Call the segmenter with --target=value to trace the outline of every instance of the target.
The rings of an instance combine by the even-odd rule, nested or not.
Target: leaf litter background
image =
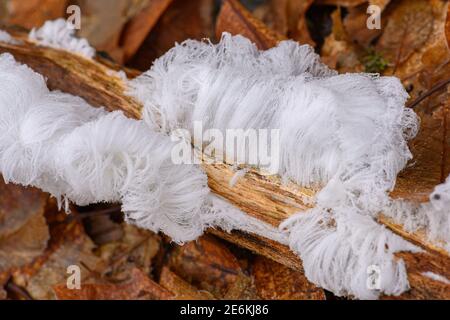
[[[85,37],[106,57],[132,68],[144,70],[177,42],[190,38],[218,38],[223,30],[247,36],[262,49],[269,48],[281,39],[291,39],[312,45],[329,66],[343,72],[371,72],[398,76],[411,96],[407,106],[414,108],[421,118],[421,132],[410,145],[415,156],[414,164],[401,173],[392,196],[424,201],[436,184],[442,183],[450,173],[450,114],[449,109],[450,53],[446,36],[450,36],[450,20],[447,16],[449,1],[439,0],[253,0],[242,1],[188,0],[72,0],[0,0],[0,24],[16,25],[26,29],[42,25],[44,21],[66,16],[65,8],[74,3],[82,8],[82,27],[78,35]],[[202,236],[198,241],[179,246],[172,244],[167,237],[125,224],[118,204],[71,208],[71,216],[58,210],[55,200],[39,190],[6,184],[0,178],[0,299],[337,299],[333,295],[309,283],[301,273],[223,241],[211,235]],[[366,26],[368,4],[376,4],[382,8],[382,30],[369,30]],[[68,265],[78,265],[82,270],[82,290],[69,290],[66,286]]]

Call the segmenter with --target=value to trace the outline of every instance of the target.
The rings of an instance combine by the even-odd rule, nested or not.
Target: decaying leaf
[[[350,9],[359,6],[365,5],[367,9],[368,4],[369,5],[375,5],[379,6],[382,10],[392,1],[390,0],[316,0],[315,2],[316,4],[325,5],[332,5],[337,6],[346,7]]]
[[[321,52],[322,61],[332,68],[337,70],[341,73],[350,72],[361,72],[364,68],[359,59],[356,47],[349,39],[341,19],[341,11],[338,9],[333,12],[332,16],[333,24],[332,33],[326,38],[323,46]]]
[[[312,0],[271,0],[262,5],[254,11],[254,15],[264,22],[267,26],[288,38],[293,39],[303,44],[315,45],[314,41],[312,40],[307,26],[306,15],[307,11],[314,1]]]
[[[223,32],[228,32],[232,34],[239,34],[248,38],[253,42],[261,49],[267,49],[273,47],[280,41],[286,39],[285,37],[269,28],[262,22],[253,16],[246,8],[242,6],[238,0],[225,0],[222,5],[216,24],[216,37],[219,38]]]
[[[227,247],[212,236],[202,236],[196,241],[177,248],[171,255],[169,263],[170,269],[183,278],[198,288],[206,290],[210,292],[217,298],[222,298],[226,297],[231,299],[246,298],[256,298],[251,278],[245,274],[235,256],[229,251]]]
[[[148,274],[151,270],[151,262],[158,252],[160,245],[160,238],[152,232],[138,228],[128,224],[124,223],[120,226],[123,228],[123,236],[121,240],[108,243],[101,246],[96,250],[104,263],[110,268],[109,272],[111,277],[116,277],[125,271],[133,268],[137,268]]]
[[[9,274],[8,274],[5,272],[1,273],[0,274],[0,300],[3,300],[7,298],[7,291],[5,290],[5,286],[9,278]]]
[[[110,0],[98,0],[94,1],[80,0],[76,0],[72,3],[79,6],[82,12],[81,19],[81,28],[79,32],[80,36],[88,39],[91,45],[93,45],[97,50],[106,52],[118,62],[122,62],[124,53],[122,47],[120,47],[120,39],[122,30],[126,23],[148,5],[150,0],[115,0],[112,6]]]
[[[72,265],[80,266],[82,281],[91,278],[95,278],[91,273],[92,270],[96,270],[100,260],[91,252],[94,247],[92,242],[85,234],[82,224],[77,219],[69,219],[67,214],[58,210],[54,199],[50,199],[45,210],[45,215],[50,231],[50,240],[45,251],[31,263],[15,271],[12,275],[12,281],[17,285],[25,289],[33,299],[51,299],[55,298],[52,286],[61,283],[65,283],[68,276],[67,268]]]
[[[175,45],[176,41],[179,43],[187,39],[195,39],[200,40],[204,38],[213,38],[213,25],[212,14],[214,7],[213,0],[192,0],[188,1],[182,0],[173,0],[171,4],[160,18],[135,55],[128,63],[132,67],[142,70],[147,70],[155,59],[159,57]]]
[[[77,290],[66,289],[68,288],[64,285],[60,285],[54,286],[54,290],[58,299],[63,300],[150,300],[171,299],[173,298],[173,294],[153,281],[143,272],[136,268],[129,273],[127,279],[117,283],[87,284],[82,285],[81,289]]]
[[[346,32],[351,40],[356,43],[362,46],[367,48],[374,40],[382,34],[385,24],[387,20],[383,18],[383,14],[381,17],[381,29],[371,29],[367,28],[367,22],[368,18],[367,9],[367,5],[363,5],[355,7],[349,8],[348,13],[345,17],[343,22]]]
[[[150,31],[156,24],[158,20],[172,2],[174,0],[150,0],[146,7],[128,22],[125,26],[121,36],[120,45],[124,51],[124,62],[128,61],[134,55],[141,45]]]
[[[308,281],[303,273],[290,269],[278,263],[261,256],[258,256],[253,263],[252,268],[252,274],[258,294],[262,299],[287,300],[325,300],[325,295],[323,290],[315,286]]]
[[[389,16],[387,24],[382,36],[377,44],[377,50],[383,52],[387,58],[397,66],[407,60],[415,50],[419,49],[425,44],[433,30],[434,18],[432,8],[430,2],[422,0],[404,0],[394,3],[395,8]]]
[[[166,267],[164,267],[161,272],[159,284],[174,294],[175,296],[174,298],[178,300],[213,300],[214,296],[210,293],[204,290],[199,290],[184,280]]]
[[[330,5],[348,7],[353,7],[358,6],[362,4],[367,3],[368,0],[317,0],[317,4],[324,5]]]
[[[447,6],[447,15],[445,27],[445,32],[447,43],[447,45],[450,49],[450,6]]]
[[[19,0],[0,0],[0,21],[13,25],[17,25],[29,29],[41,26],[45,21],[59,18],[64,16],[67,5],[67,1],[63,0],[25,0],[27,1]],[[45,7],[45,11],[41,9]]]
[[[41,265],[30,266],[27,272],[16,272],[13,277],[14,282],[25,288],[34,299],[53,299],[55,298],[52,286],[59,284],[66,285],[67,279],[70,274],[67,273],[68,267],[74,265],[79,267],[81,271],[81,283],[87,282],[92,277],[91,270],[95,270],[96,266],[99,262],[98,258],[92,255],[93,245],[89,238],[82,233],[77,239],[69,240],[60,245],[55,251],[50,253],[47,257],[43,257],[43,261],[39,261]]]
[[[48,196],[36,189],[32,188],[26,188],[11,184],[5,184],[2,177],[0,177],[0,273],[5,272],[11,269],[20,267],[31,262],[37,257],[42,254],[46,247],[49,236],[48,227],[44,215],[45,206]]]

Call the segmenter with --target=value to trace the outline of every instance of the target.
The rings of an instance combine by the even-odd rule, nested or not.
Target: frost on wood
[[[401,200],[393,200],[388,207],[384,209],[383,213],[394,219],[394,221],[403,225],[406,231],[411,232],[424,231],[430,241],[438,247],[450,252],[450,175],[443,184],[437,185],[429,197],[429,202],[421,204],[416,204]]]
[[[11,35],[7,32],[0,29],[0,42],[3,42],[12,44],[16,44],[18,41],[11,37]]]
[[[120,112],[108,113],[102,109],[93,108],[80,98],[55,91],[49,91],[42,76],[25,66],[16,63],[10,54],[0,55],[0,171],[7,182],[34,186],[52,194],[58,199],[71,200],[80,205],[102,202],[121,202],[127,221],[157,232],[161,230],[177,242],[190,241],[200,236],[207,227],[219,226],[228,231],[238,227],[280,241],[287,239],[276,229],[244,214],[221,199],[210,194],[205,173],[196,165],[174,165],[170,159],[173,142],[166,136],[149,129],[144,122],[128,119]]]
[[[398,295],[409,288],[405,267],[402,261],[395,260],[393,255],[396,251],[417,249],[375,222],[376,217],[383,208],[390,205],[388,192],[392,190],[398,173],[412,157],[406,142],[416,134],[418,122],[413,110],[404,108],[407,95],[398,79],[368,74],[354,74],[338,75],[321,63],[311,47],[284,40],[275,48],[261,52],[245,38],[224,33],[219,45],[189,40],[175,47],[155,62],[151,69],[130,83],[130,93],[144,104],[144,118],[150,126],[168,133],[180,128],[192,131],[194,122],[201,121],[204,130],[214,128],[224,131],[231,128],[252,129],[280,129],[280,143],[281,161],[279,173],[285,181],[290,180],[307,187],[322,187],[317,196],[315,209],[295,215],[280,225],[289,235],[290,246],[302,259],[307,277],[313,282],[340,295],[351,295],[361,298],[375,298],[381,293]],[[367,268],[373,265],[380,267],[384,279],[377,291],[371,289],[366,285]],[[225,147],[224,154],[234,153]]]
[[[429,272],[423,272],[422,274],[431,279],[435,281],[441,282],[445,284],[450,284],[450,280],[446,278],[446,277],[439,274],[438,274],[431,272],[427,271]]]
[[[43,26],[37,29],[33,28],[28,36],[29,40],[34,41],[42,45],[64,50],[81,55],[87,58],[94,58],[96,50],[90,46],[87,40],[78,38],[75,35],[75,30],[72,24],[61,18],[59,19],[45,22]]]

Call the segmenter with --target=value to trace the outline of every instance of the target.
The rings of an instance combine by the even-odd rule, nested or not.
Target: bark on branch
[[[126,86],[123,80],[112,72],[120,67],[102,59],[91,61],[67,52],[38,46],[21,39],[22,44],[12,44],[0,43],[0,53],[9,52],[20,62],[26,64],[47,78],[49,87],[82,97],[95,106],[103,106],[110,110],[123,110],[128,117],[139,119],[142,106],[135,100],[125,94]],[[264,175],[252,169],[233,187],[228,186],[234,172],[231,166],[224,164],[204,164],[203,166],[207,173],[209,185],[212,191],[227,199],[248,214],[276,226],[284,219],[295,213],[309,208],[305,200],[314,196],[315,191],[294,185],[282,185],[278,178]],[[450,299],[450,285],[432,279],[422,274],[428,271],[442,275],[450,279],[450,257],[445,251],[429,243],[422,233],[407,233],[403,228],[382,215],[379,222],[404,238],[422,247],[425,251],[419,254],[405,253],[397,254],[406,262],[411,289],[399,298],[432,299]],[[267,239],[237,231],[229,234],[218,230],[211,230],[211,232],[229,241],[272,259],[294,269],[302,270],[301,260],[286,247]],[[125,70],[129,78],[140,74],[132,70]],[[23,38],[16,34],[18,39]]]

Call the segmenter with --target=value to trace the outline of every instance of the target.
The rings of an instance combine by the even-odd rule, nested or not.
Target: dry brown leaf
[[[377,44],[377,51],[382,52],[387,59],[396,66],[405,62],[414,52],[422,47],[428,40],[433,30],[434,16],[430,2],[423,0],[403,0],[395,3],[392,11],[388,18],[383,34]]]
[[[67,267],[71,265],[78,265],[81,269],[82,281],[93,277],[90,270],[96,270],[101,261],[91,252],[94,247],[92,242],[85,234],[82,224],[77,220],[72,218],[65,213],[58,210],[54,199],[49,199],[45,212],[45,216],[50,229],[50,240],[45,251],[36,259],[31,263],[13,272],[12,279],[15,284],[23,288],[35,299],[54,299],[55,297],[51,286],[61,283],[65,283],[68,276],[67,271]]]
[[[315,0],[270,0],[269,2],[262,5],[254,11],[254,15],[264,22],[267,26],[288,38],[293,39],[302,44],[309,44],[314,46],[315,44],[311,37],[307,26],[306,15],[307,11],[314,1]]]
[[[239,34],[248,38],[257,45],[259,49],[268,49],[276,45],[279,41],[287,39],[284,36],[270,29],[261,21],[256,18],[237,0],[225,0],[222,5],[216,24],[216,37],[219,38],[223,32],[228,32],[235,35]]]
[[[445,32],[447,43],[448,48],[450,48],[450,6],[448,6],[447,11],[447,17],[445,27]]]
[[[95,246],[89,237],[85,234],[83,226],[77,217],[76,212],[69,216],[63,212],[58,211],[52,200],[46,212],[47,219],[50,225],[51,239],[48,249],[35,262],[13,273],[13,279],[14,283],[24,288],[35,299],[56,299],[53,286],[64,287],[68,276],[67,267],[73,264],[81,268],[81,284],[87,288],[97,285],[111,284],[107,281],[126,281],[133,269],[141,269],[146,274],[150,269],[150,262],[159,247],[159,237],[152,233],[123,223],[123,236],[121,240],[101,246],[96,253]]]
[[[171,271],[167,267],[163,267],[160,277],[159,284],[174,294],[175,296],[174,298],[178,300],[213,300],[214,296],[210,293],[204,290],[199,290],[193,286]]]
[[[68,277],[67,268],[72,265],[76,265],[80,267],[81,271],[81,279],[82,283],[87,281],[91,277],[90,270],[95,270],[100,261],[92,254],[93,244],[86,235],[82,234],[76,239],[67,241],[60,245],[54,252],[50,253],[40,265],[30,267],[30,273],[26,272],[18,272],[14,273],[13,278],[14,282],[27,290],[34,299],[53,299],[55,298],[52,286],[59,284],[65,285]]]
[[[215,297],[220,298],[226,297],[230,299],[247,298],[256,298],[251,279],[242,270],[239,263],[236,258],[225,245],[212,236],[207,235],[201,237],[196,241],[177,248],[171,255],[169,263],[170,269],[196,287],[211,292]]]
[[[36,189],[32,188],[26,188],[11,184],[6,185],[0,175],[0,273],[5,272],[11,269],[20,267],[31,262],[37,257],[43,253],[46,247],[49,236],[48,227],[44,215],[45,206],[48,196]]]
[[[120,45],[123,49],[124,53],[124,61],[127,62],[134,55],[141,45],[150,31],[156,24],[158,20],[172,2],[174,0],[149,0],[148,5],[138,14],[129,21],[125,26],[121,36]]]
[[[213,35],[213,18],[214,0],[174,0],[171,4],[160,18],[135,55],[128,63],[129,66],[142,70],[147,70],[152,64],[154,60],[162,55],[175,45],[176,42],[181,42],[188,39],[195,39],[200,40],[204,38],[211,38]]]
[[[143,272],[136,268],[131,270],[127,279],[118,283],[88,284],[82,285],[81,289],[77,290],[66,289],[68,288],[64,285],[60,285],[54,286],[54,290],[58,299],[61,300],[154,300],[171,299],[173,298],[173,294],[153,281]]]
[[[138,268],[149,274],[151,270],[151,262],[158,252],[160,245],[160,240],[159,236],[150,231],[141,229],[137,227],[124,223],[122,225],[124,237],[121,240],[105,244],[99,247],[97,251],[103,262],[111,269],[109,273],[114,277],[122,272],[131,268]]]
[[[345,17],[343,22],[346,32],[351,40],[360,45],[364,47],[369,47],[369,46],[373,40],[380,36],[383,31],[386,19],[381,19],[382,25],[382,29],[371,29],[367,28],[367,22],[368,16],[366,12],[367,8],[366,5],[359,6],[350,8],[348,13]]]
[[[9,24],[13,24],[30,29],[34,27],[39,27],[46,21],[56,19],[65,16],[65,12],[67,1],[63,0],[0,0],[0,21]]]
[[[9,279],[9,274],[5,273],[0,273],[0,300],[5,300],[7,297],[7,293],[5,289],[5,286],[7,282]]]
[[[316,0],[316,4],[323,5],[330,5],[346,7],[354,7],[368,2],[368,0]]]
[[[46,247],[49,238],[48,231],[48,227],[42,212],[31,217],[25,226],[24,226],[14,233],[5,238],[0,238],[0,272],[8,271],[10,269],[20,267],[32,261],[43,253]]]
[[[252,275],[259,295],[262,299],[275,300],[324,300],[325,296],[324,291],[309,282],[303,273],[290,269],[278,263],[261,256],[258,256],[253,263]]]
[[[82,12],[81,19],[81,28],[79,32],[80,36],[88,39],[91,45],[95,47],[97,50],[106,52],[119,63],[123,63],[123,57],[124,53],[119,44],[122,30],[126,23],[133,17],[138,14],[141,10],[147,6],[149,0],[115,0],[112,6],[110,0],[97,0],[93,1],[83,0],[74,0],[72,2],[80,7]]]
[[[333,24],[332,33],[326,38],[323,46],[321,52],[322,61],[330,67],[337,70],[341,73],[350,72],[361,72],[364,68],[362,64],[360,63],[355,45],[350,42],[341,18],[341,13],[339,8],[332,13],[332,18]]]
[[[316,0],[315,4],[324,5],[330,5],[346,7],[351,8],[366,4],[366,9],[368,5],[376,5],[383,9],[392,1],[390,0]]]

